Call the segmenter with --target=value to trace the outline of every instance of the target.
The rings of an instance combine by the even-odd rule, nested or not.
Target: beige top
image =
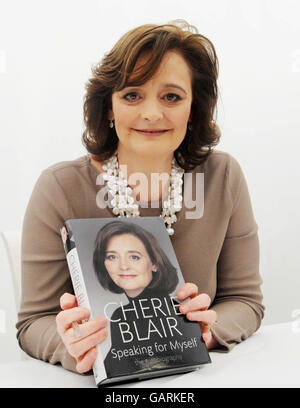
[[[186,282],[194,282],[199,288],[199,293],[207,293],[212,300],[212,308],[217,312],[218,324],[212,328],[213,335],[220,345],[216,351],[229,351],[236,344],[247,338],[259,328],[264,312],[260,287],[262,282],[259,272],[259,245],[256,222],[254,218],[246,181],[239,163],[228,153],[214,150],[205,163],[196,167],[192,172],[204,173],[204,212],[202,217],[197,219],[186,219],[185,214],[191,208],[185,208],[185,201],[181,210],[177,215],[178,221],[173,225],[175,232],[171,239],[181,269]],[[89,154],[75,160],[60,162],[43,171],[37,181],[28,204],[24,218],[22,240],[22,294],[21,305],[16,326],[18,330],[17,335],[21,348],[31,356],[54,364],[59,363],[67,369],[75,371],[76,361],[70,356],[56,331],[56,322],[55,317],[60,310],[59,297],[65,292],[74,293],[72,286],[60,233],[60,228],[66,219],[77,218],[115,217],[109,207],[102,209],[97,206],[96,195],[103,186],[95,183],[99,172],[90,161]],[[160,216],[161,208],[140,208],[141,216]],[[191,187],[195,193],[196,174],[193,174]],[[188,192],[186,182],[184,188],[184,198]]]

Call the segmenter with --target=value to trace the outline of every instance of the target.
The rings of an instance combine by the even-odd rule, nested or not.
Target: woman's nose
[[[120,269],[124,270],[128,269],[128,264],[126,259],[120,259]]]
[[[142,112],[142,119],[155,122],[159,121],[163,118],[163,114],[161,108],[158,103],[159,102],[154,101],[150,100],[152,101],[145,101],[143,105]]]

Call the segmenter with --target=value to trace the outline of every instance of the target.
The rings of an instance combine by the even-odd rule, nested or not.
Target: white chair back
[[[8,231],[4,231],[0,232],[0,234],[4,242],[4,245],[7,252],[7,257],[10,268],[11,277],[13,285],[16,305],[16,309],[19,310],[20,305],[21,291],[21,232],[17,230],[12,230]]]
[[[21,231],[17,230],[10,230],[6,231],[1,231],[0,234],[4,244],[4,248],[6,251],[7,262],[10,270],[10,274],[13,286],[15,303],[16,307],[16,311],[19,311],[20,306],[21,294]],[[27,360],[32,359],[23,350],[19,349],[19,353],[22,360]]]

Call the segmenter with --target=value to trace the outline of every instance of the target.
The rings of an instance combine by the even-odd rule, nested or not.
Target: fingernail
[[[188,306],[187,305],[183,305],[179,307],[181,308],[180,309],[182,313],[186,313],[187,309],[188,311]]]
[[[75,335],[77,338],[81,338],[82,336],[82,334],[79,328],[79,326],[77,322],[78,321],[73,321],[72,324],[73,330],[74,328]]]
[[[101,325],[105,325],[106,326],[108,322],[106,318],[102,316],[100,317],[99,318],[99,322]]]

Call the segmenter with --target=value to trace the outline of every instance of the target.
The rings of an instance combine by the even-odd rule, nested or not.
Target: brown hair
[[[140,86],[149,80],[156,72],[165,53],[170,50],[179,51],[185,59],[192,73],[192,101],[191,110],[192,130],[188,129],[185,137],[179,147],[175,150],[174,155],[179,165],[187,171],[206,160],[212,149],[220,140],[220,131],[213,118],[218,96],[217,80],[218,76],[218,61],[214,46],[211,41],[199,33],[196,27],[188,24],[185,20],[175,20],[165,25],[145,24],[131,30],[122,36],[109,53],[105,54],[104,58],[92,68],[93,76],[86,85],[86,93],[84,103],[84,121],[86,128],[82,136],[83,143],[88,151],[99,162],[109,159],[117,149],[118,139],[115,129],[108,126],[108,113],[112,108],[112,93],[131,85]],[[134,84],[130,82],[130,76],[140,55],[144,52],[151,50],[150,56],[147,62],[134,78]]]

